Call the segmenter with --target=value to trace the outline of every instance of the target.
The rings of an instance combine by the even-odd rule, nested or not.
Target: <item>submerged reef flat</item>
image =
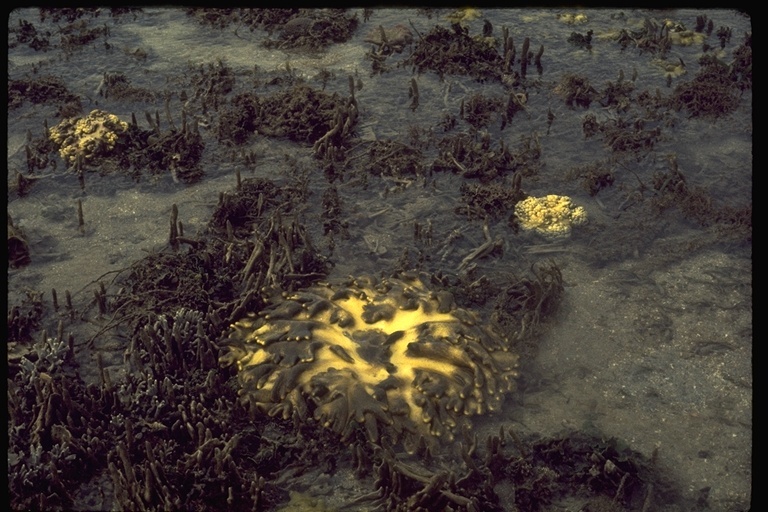
[[[751,489],[751,411],[752,53],[750,16],[727,10],[404,9],[114,8],[13,9],[8,17],[8,470],[10,510],[152,510],[474,512],[747,510]]]
[[[467,417],[497,410],[505,394],[513,389],[518,357],[507,351],[505,342],[481,326],[476,313],[456,307],[450,292],[432,292],[415,275],[405,274],[395,278],[360,277],[335,285],[316,286],[296,293],[275,294],[265,310],[235,323],[227,340],[229,350],[221,359],[222,364],[237,364],[242,398],[271,415],[305,421],[311,417],[348,439],[359,426],[364,426],[369,440],[378,443],[384,436],[392,444],[404,441],[407,450],[412,451],[421,443],[432,444],[438,438],[452,440],[457,427]]]

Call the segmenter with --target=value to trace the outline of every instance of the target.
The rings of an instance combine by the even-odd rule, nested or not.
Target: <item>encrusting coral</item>
[[[90,161],[95,158],[108,155],[114,148],[120,135],[128,131],[128,123],[120,120],[116,115],[98,109],[92,111],[89,115],[83,118],[74,118],[66,119],[50,129],[49,138],[58,146],[61,157],[69,164],[76,164],[78,157],[85,161]]]
[[[470,416],[498,410],[506,392],[513,390],[518,357],[507,351],[507,343],[484,328],[475,313],[456,307],[450,292],[431,292],[416,275],[404,274],[396,278],[352,277],[339,286],[324,284],[293,293],[274,294],[263,311],[236,322],[224,343],[227,349],[220,359],[222,365],[237,364],[242,398],[271,415],[303,421],[311,417],[348,439],[363,425],[369,441],[379,443],[382,437],[394,444],[402,441],[409,452],[440,439],[451,440],[458,426]]]
[[[578,225],[587,221],[587,215],[585,209],[580,206],[574,206],[570,198],[566,196],[549,195],[540,198],[530,197],[515,204],[515,214],[522,228],[529,230],[534,230],[548,237],[560,237],[569,235],[573,225]]]

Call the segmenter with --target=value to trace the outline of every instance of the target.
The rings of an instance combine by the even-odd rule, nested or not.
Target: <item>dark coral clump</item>
[[[566,502],[569,498],[578,497],[586,504],[583,510],[635,510],[675,500],[677,493],[672,488],[668,479],[662,476],[654,466],[654,461],[649,460],[616,439],[603,439],[580,432],[570,432],[558,437],[533,439],[524,449],[518,438],[513,437],[516,446],[522,450],[522,456],[507,457],[498,452],[490,464],[493,475],[503,475],[500,480],[510,483],[515,487],[515,504],[518,509],[534,512],[551,509],[556,504]],[[496,437],[490,446],[498,445],[501,439]]]
[[[278,25],[269,26],[270,33],[277,31],[279,37],[275,40],[269,39],[264,42],[265,46],[269,48],[292,48],[296,47],[323,48],[335,43],[341,43],[349,40],[358,25],[357,16],[348,14],[344,9],[329,9],[323,10],[310,9],[301,11]]]
[[[560,302],[564,290],[562,274],[558,266],[553,262],[543,262],[532,267],[533,277],[524,276],[513,278],[497,297],[494,306],[493,320],[498,323],[500,329],[509,333],[511,339],[519,341],[531,339],[539,330],[543,321],[555,312]]]
[[[368,162],[366,166],[368,171],[375,175],[380,175],[398,178],[409,176],[419,176],[424,174],[424,165],[422,162],[422,152],[414,147],[395,141],[375,141],[368,147]]]
[[[244,93],[235,97],[231,105],[225,108],[219,123],[219,141],[238,145],[244,143],[250,135],[255,132],[271,137],[287,138],[296,142],[320,145],[337,148],[344,147],[353,133],[357,120],[357,108],[353,98],[346,99],[314,89],[306,85],[301,84],[271,95],[260,96],[250,93]]]
[[[460,188],[461,198],[461,204],[455,208],[456,213],[462,214],[472,218],[482,219],[486,218],[497,219],[509,215],[514,209],[515,204],[527,196],[521,189],[521,174],[517,173],[510,183],[502,182],[497,182],[485,184],[471,183],[462,183]]]
[[[518,172],[527,176],[536,174],[540,166],[541,148],[537,134],[522,138],[519,148],[514,152],[501,140],[497,146],[491,144],[490,136],[487,132],[480,136],[475,136],[465,133],[461,133],[443,138],[438,144],[439,154],[432,164],[433,171],[448,171],[459,174],[465,178],[477,178],[483,183],[487,183],[497,178]]]
[[[80,101],[79,97],[70,92],[60,78],[52,76],[42,76],[31,79],[25,79],[9,80],[8,85],[8,105],[9,109],[17,108],[22,105],[25,101],[29,101],[34,104],[52,103],[59,104],[66,104],[75,103],[79,105]]]
[[[471,37],[468,33],[466,28],[458,24],[454,24],[451,29],[440,26],[436,26],[416,43],[412,53],[405,61],[406,65],[415,66],[418,71],[430,70],[441,75],[468,75],[480,81],[495,80],[501,80],[504,67],[504,60],[495,47],[488,44],[485,40]]]
[[[199,23],[223,29],[232,25],[243,26],[252,31],[259,29],[266,30],[270,35],[277,34],[276,38],[266,40],[264,44],[269,48],[324,48],[334,43],[340,43],[348,41],[358,26],[357,15],[348,13],[346,9],[309,9],[287,8],[243,8],[239,9],[222,8],[187,9],[187,14],[197,19]]]
[[[678,110],[684,109],[693,117],[704,116],[719,117],[735,111],[740,101],[740,90],[736,83],[731,77],[731,67],[712,56],[706,55],[700,59],[701,69],[692,81],[679,84],[673,93],[671,100],[672,107]]]

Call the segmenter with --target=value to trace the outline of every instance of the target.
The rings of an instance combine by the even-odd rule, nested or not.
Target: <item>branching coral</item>
[[[90,161],[98,157],[105,156],[113,150],[118,140],[119,136],[128,130],[128,123],[120,120],[116,115],[100,110],[93,110],[87,117],[67,119],[50,129],[49,138],[58,146],[61,157],[70,164],[75,164],[79,158],[85,161]]]
[[[431,444],[438,438],[451,440],[457,428],[467,417],[499,409],[505,392],[513,390],[517,356],[508,352],[506,342],[482,327],[476,314],[456,307],[448,292],[432,293],[415,275],[403,275],[398,278],[377,279],[372,277],[351,278],[339,286],[328,284],[293,293],[276,294],[268,298],[268,307],[260,313],[236,322],[224,343],[227,349],[221,360],[222,365],[237,364],[242,398],[271,415],[306,420],[309,416],[348,439],[363,425],[369,440],[380,443],[382,436],[392,443],[403,441],[406,449],[412,452],[422,441]]]
[[[548,195],[542,198],[530,197],[517,203],[515,207],[515,215],[524,229],[534,230],[546,236],[553,237],[568,236],[573,225],[583,224],[587,219],[587,214],[583,207],[573,205],[571,200],[568,196]]]

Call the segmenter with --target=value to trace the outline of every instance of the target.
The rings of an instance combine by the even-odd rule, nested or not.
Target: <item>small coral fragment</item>
[[[414,451],[419,443],[453,439],[456,429],[470,416],[498,410],[506,393],[513,389],[518,357],[508,352],[506,341],[485,328],[475,313],[458,308],[447,292],[432,292],[415,276],[403,275],[398,278],[377,279],[369,276],[350,279],[339,285],[325,284],[294,293],[272,294],[265,310],[234,323],[225,344],[225,351],[220,360],[223,365],[237,365],[242,399],[270,415],[302,421],[313,420],[349,439],[357,431],[363,432],[370,441],[379,443],[384,436],[389,443],[403,443],[407,450]]]
[[[566,196],[549,195],[540,198],[530,197],[517,203],[515,207],[515,214],[522,228],[529,230],[534,230],[548,237],[562,237],[570,234],[572,226],[582,224],[587,221],[587,215],[585,209],[579,206],[574,206],[570,198]]]
[[[87,117],[66,119],[50,129],[49,137],[59,148],[60,155],[70,165],[76,164],[79,158],[84,162],[90,162],[98,158],[109,155],[113,150],[120,136],[128,130],[128,123],[120,120],[116,115],[100,110],[93,110]]]

